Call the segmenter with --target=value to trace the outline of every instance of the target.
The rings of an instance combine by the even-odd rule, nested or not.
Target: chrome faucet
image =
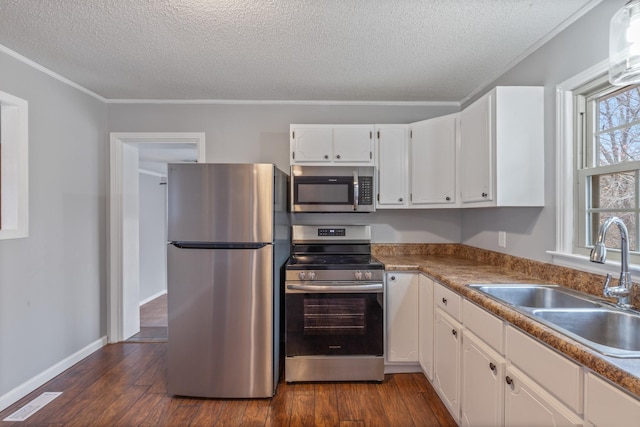
[[[615,223],[620,231],[621,245],[621,271],[618,286],[614,287],[609,286],[611,275],[607,273],[603,293],[605,297],[614,297],[618,299],[617,304],[624,307],[631,307],[631,294],[633,284],[629,270],[628,262],[629,256],[629,241],[627,228],[623,221],[617,217],[611,217],[604,222],[600,227],[596,243],[594,247],[591,251],[590,258],[590,262],[603,263],[606,261],[606,248],[604,241],[606,233],[611,224]]]

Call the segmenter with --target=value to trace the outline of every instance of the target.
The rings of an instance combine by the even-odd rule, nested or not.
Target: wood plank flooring
[[[245,426],[294,427],[300,426],[347,427],[390,426],[406,427],[415,426],[452,427],[456,424],[430,384],[421,373],[386,375],[383,383],[301,383],[291,384],[281,381],[273,399],[202,399],[168,396],[166,389],[167,343],[139,336],[138,340],[106,346],[0,413],[0,421],[46,391],[64,393],[24,422],[0,422],[0,427],[39,426]],[[141,334],[156,332],[167,326],[166,294],[141,307]]]
[[[281,381],[273,399],[201,399],[169,396],[166,391],[166,367],[167,343],[120,343],[106,346],[0,413],[0,421],[46,391],[64,393],[24,422],[0,422],[0,427],[11,426],[287,426],[335,426],[339,427],[366,426],[452,426],[456,425],[424,375],[416,373],[386,375],[383,383],[299,383],[291,384]]]

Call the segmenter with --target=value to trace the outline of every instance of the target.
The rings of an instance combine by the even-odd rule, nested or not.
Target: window
[[[574,91],[575,160],[575,174],[574,193],[576,197],[574,208],[574,252],[587,254],[596,241],[600,225],[610,217],[616,216],[623,220],[628,229],[630,250],[635,254],[636,261],[640,261],[640,250],[638,246],[640,239],[639,219],[640,213],[640,86],[613,87],[605,78],[601,77],[590,82]],[[620,240],[617,228],[613,227],[607,234],[606,247],[619,249]]]
[[[27,101],[0,91],[0,239],[22,238],[28,236],[28,106]]]

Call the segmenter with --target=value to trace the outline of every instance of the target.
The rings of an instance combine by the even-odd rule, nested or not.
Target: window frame
[[[605,265],[589,262],[589,248],[580,248],[580,242],[575,243],[581,227],[586,227],[586,220],[576,221],[575,209],[581,205],[586,194],[585,181],[578,186],[578,180],[582,180],[584,174],[578,171],[578,166],[586,165],[586,153],[576,147],[576,138],[583,138],[587,123],[578,123],[573,117],[581,112],[576,101],[577,94],[593,90],[607,82],[608,60],[605,60],[572,77],[556,86],[556,236],[556,249],[548,252],[552,257],[553,263],[598,274],[619,274],[620,270],[619,257],[615,249],[609,250],[610,255]],[[640,274],[640,255],[633,254],[630,258],[630,271],[634,274]]]
[[[0,207],[2,211],[0,215],[0,240],[24,238],[29,236],[29,218],[28,214],[29,198],[28,173],[28,101],[4,92],[0,92],[0,134],[2,139],[0,147]]]

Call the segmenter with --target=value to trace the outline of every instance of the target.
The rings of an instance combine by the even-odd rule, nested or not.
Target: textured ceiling
[[[365,101],[439,101],[459,102],[497,77],[541,40],[597,4],[599,0],[86,0],[1,0],[0,5],[0,44],[107,99],[314,100]]]

